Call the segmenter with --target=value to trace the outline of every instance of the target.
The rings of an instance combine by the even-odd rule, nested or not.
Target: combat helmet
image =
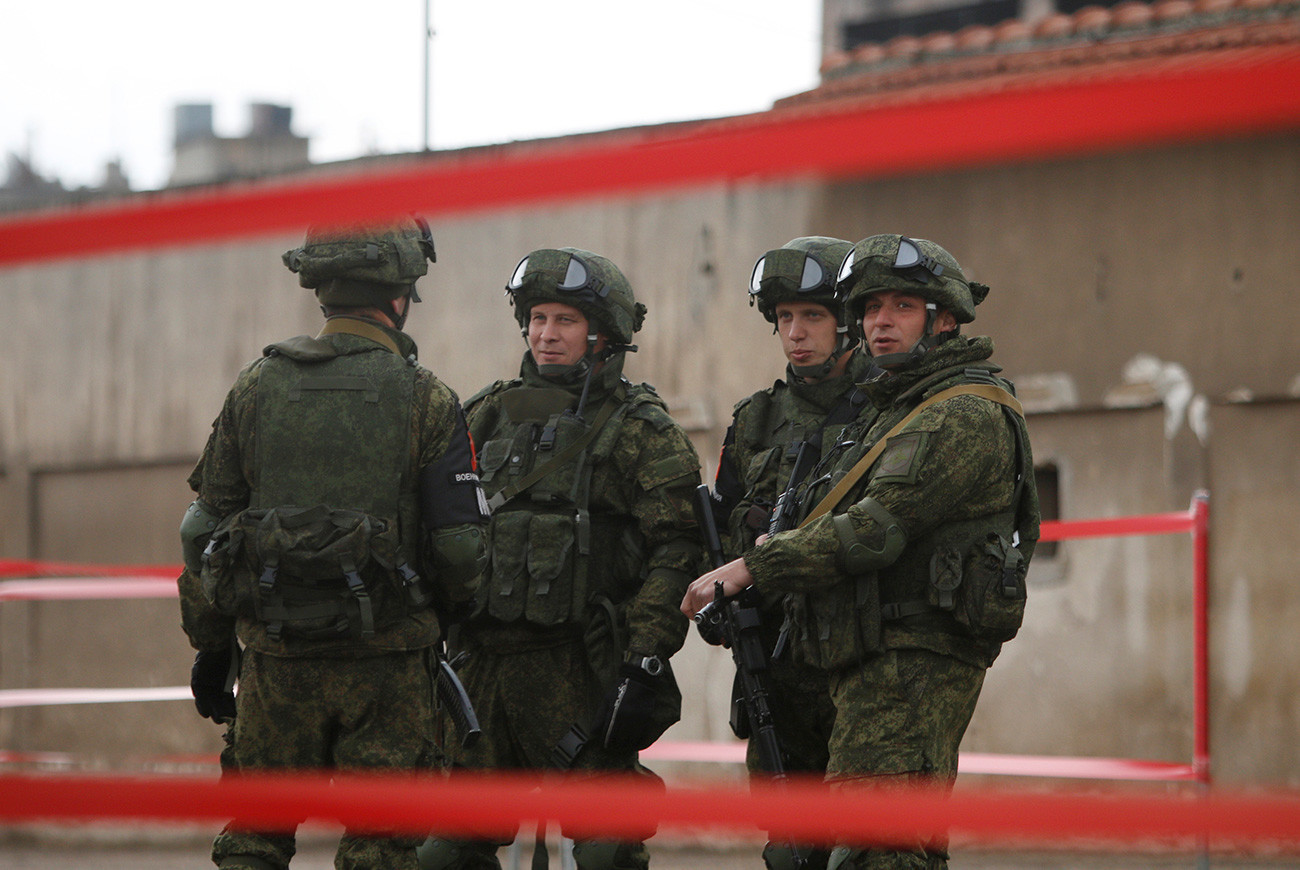
[[[869,237],[858,242],[843,260],[837,278],[837,287],[853,337],[862,340],[861,321],[867,298],[875,292],[890,290],[913,294],[926,300],[927,318],[924,332],[916,346],[904,353],[886,355],[876,359],[877,364],[884,366],[900,366],[913,361],[952,334],[934,335],[933,328],[938,309],[950,311],[958,325],[975,320],[975,307],[985,299],[989,290],[986,285],[968,280],[953,256],[934,242],[893,234],[882,234]]]
[[[777,321],[776,306],[781,303],[796,302],[814,302],[824,306],[836,316],[839,339],[829,358],[816,366],[791,366],[794,373],[801,377],[823,377],[833,369],[839,358],[853,343],[843,308],[837,293],[836,273],[844,258],[853,248],[853,244],[844,240],[822,236],[807,236],[793,239],[781,247],[767,252],[755,263],[749,289],[751,307],[756,304],[764,318],[775,325]]]
[[[412,216],[387,224],[344,227],[312,227],[308,229],[303,245],[282,255],[283,264],[299,276],[299,286],[313,290],[322,305],[341,306],[366,306],[380,304],[409,294],[413,303],[420,301],[415,289],[415,281],[428,272],[428,262],[436,262],[434,243],[427,223]]]
[[[635,300],[631,286],[617,266],[605,257],[574,247],[533,250],[519,262],[506,287],[517,320],[526,339],[532,307],[538,303],[557,302],[578,307],[597,331],[605,335],[613,352],[636,349],[630,345],[634,334],[642,327],[647,308]],[[589,342],[595,344],[594,332]]]

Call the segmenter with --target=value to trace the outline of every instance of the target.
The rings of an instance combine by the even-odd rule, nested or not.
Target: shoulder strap
[[[366,338],[379,344],[400,357],[401,353],[395,341],[379,327],[354,318],[335,317],[327,319],[319,335],[338,334],[348,334]]]
[[[889,439],[898,433],[923,410],[931,405],[958,395],[974,395],[999,403],[1023,417],[1023,409],[1018,400],[1003,388],[989,384],[962,384],[944,390],[924,400],[884,435],[853,467],[846,475],[814,508],[800,524],[801,528],[822,515],[835,509],[843,499],[869,469],[884,449]]]
[[[608,420],[622,403],[617,396],[612,396],[604,403],[588,430],[545,463],[520,480],[500,491],[487,501],[489,508],[494,511],[512,498],[530,487],[561,466],[587,446],[600,432]]]

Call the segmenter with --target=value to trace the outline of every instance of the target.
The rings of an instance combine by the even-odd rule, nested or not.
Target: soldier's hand
[[[721,582],[723,595],[729,597],[754,584],[754,579],[743,559],[737,559],[699,577],[691,583],[681,603],[680,610],[689,618],[693,619],[696,614],[715,599],[715,584]]]
[[[232,641],[228,649],[198,651],[192,667],[190,684],[196,708],[200,715],[220,724],[233,723],[237,714],[233,687],[239,671],[240,651],[238,644]]]

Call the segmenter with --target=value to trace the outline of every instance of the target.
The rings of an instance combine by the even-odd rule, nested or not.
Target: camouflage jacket
[[[224,649],[233,633],[245,646],[276,655],[364,656],[381,652],[424,648],[438,642],[440,631],[436,614],[431,608],[408,615],[400,624],[380,631],[370,638],[309,641],[298,639],[271,639],[262,623],[250,617],[231,617],[216,610],[205,596],[199,578],[186,568],[179,579],[182,626],[195,649]],[[216,513],[225,517],[247,508],[256,485],[257,432],[256,427],[259,373],[266,360],[265,356],[246,365],[230,389],[201,456],[188,481],[192,491]],[[408,488],[403,498],[415,502],[420,469],[436,464],[448,449],[459,404],[456,394],[427,369],[416,365],[409,439],[409,470],[403,477]],[[373,352],[376,344],[371,339],[351,334],[323,334],[315,340],[328,342],[340,355]],[[417,351],[414,341],[402,332],[384,328],[404,356],[412,359]],[[310,450],[311,433],[303,433],[304,449]]]
[[[466,402],[466,413],[478,456],[484,491],[493,505],[491,569],[481,589],[482,600],[463,632],[469,641],[499,645],[542,643],[582,636],[585,609],[600,597],[616,606],[625,634],[620,644],[624,650],[666,658],[681,648],[688,626],[677,608],[701,560],[702,547],[692,508],[694,491],[699,482],[699,460],[690,440],[649,385],[634,385],[621,378],[621,355],[608,362],[592,380],[581,423],[566,415],[578,437],[599,420],[608,402],[615,411],[598,430],[584,452],[588,482],[570,486],[573,461],[503,503],[505,488],[523,476],[512,472],[541,468],[549,456],[537,444],[547,437],[546,417],[563,418],[577,403],[582,384],[559,385],[539,374],[530,354],[525,355],[520,378],[496,382]],[[518,419],[518,408],[537,397],[553,406],[538,419]],[[575,512],[587,525],[572,526]]]
[[[809,470],[802,479],[805,485],[816,478],[812,467],[829,468],[842,447],[841,438],[848,420],[827,425],[828,414],[844,403],[851,403],[851,410],[842,409],[841,416],[850,413],[858,426],[858,418],[875,413],[860,406],[867,404],[865,394],[853,395],[857,383],[863,381],[871,368],[869,355],[854,352],[844,374],[815,383],[805,383],[791,376],[737,403],[719,461],[719,479],[730,472],[738,481],[742,497],[726,508],[726,527],[735,556],[750,549],[757,535],[767,532],[772,511],[792,474],[798,445],[821,432],[820,447],[807,461]]]
[[[1016,476],[1028,469],[1020,500],[1024,522],[1019,531],[1023,549],[1031,552],[1038,535],[1038,508],[1027,441],[1024,455],[1019,457],[1015,434],[999,404],[974,396],[958,396],[926,408],[898,434],[834,512],[825,514],[800,528],[779,534],[743,557],[759,587],[805,595],[814,608],[819,599],[853,600],[844,593],[860,579],[846,571],[841,554],[842,544],[832,523],[835,514],[846,514],[859,541],[883,541],[883,528],[861,503],[869,496],[896,518],[906,537],[907,544],[895,565],[879,570],[879,595],[886,603],[906,589],[914,592],[916,566],[927,562],[926,542],[947,527],[1015,513]],[[999,368],[986,362],[994,350],[990,338],[959,336],[932,349],[917,367],[900,373],[885,373],[862,385],[879,414],[869,420],[854,446],[837,458],[832,471],[804,503],[807,513],[880,438],[929,395],[962,380],[967,368],[995,372]],[[881,642],[887,648],[921,647],[987,667],[998,650],[965,638],[942,619],[884,622]],[[849,660],[870,650],[832,657]]]

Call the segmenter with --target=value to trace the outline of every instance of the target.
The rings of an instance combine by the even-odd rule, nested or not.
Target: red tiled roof
[[[1293,0],[1131,0],[1114,7],[1088,6],[1070,15],[1054,14],[1032,23],[1015,18],[992,26],[973,25],[952,33],[936,32],[919,37],[900,36],[883,43],[867,43],[849,51],[829,53],[822,61],[822,82],[818,88],[777,101],[776,110],[821,107],[828,102],[851,101],[869,106],[879,100],[920,99],[966,92],[993,92],[1021,81],[1065,83],[1171,65],[1233,62],[1267,49],[1300,51],[1300,4]]]

